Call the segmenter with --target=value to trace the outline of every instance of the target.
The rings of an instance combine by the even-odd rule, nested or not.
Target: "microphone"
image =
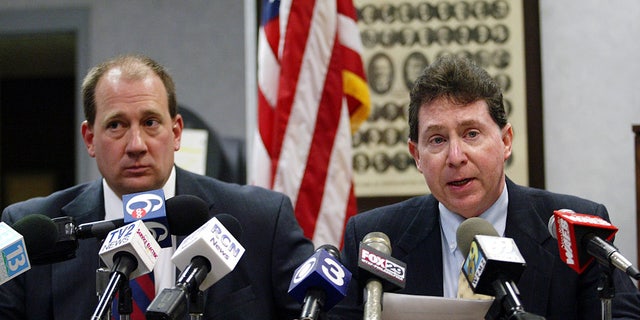
[[[462,222],[456,232],[456,238],[458,246],[466,258],[462,268],[463,273],[474,293],[494,296],[495,300],[485,316],[485,319],[545,319],[542,317],[527,313],[520,302],[518,289],[516,284],[525,268],[526,264],[513,239],[499,236],[497,232],[490,223],[481,218],[473,217]]]
[[[27,249],[37,252],[41,251],[55,241],[55,227],[46,216],[38,215],[30,215],[19,220],[11,227],[4,222],[0,222],[0,252],[2,256],[2,260],[0,260],[0,285],[31,269],[31,265],[27,251]],[[40,216],[45,217],[44,221]]]
[[[124,223],[127,224],[139,220],[143,220],[145,224],[156,240],[162,248],[172,247],[171,237],[169,237],[169,229],[166,209],[165,208],[165,199],[163,189],[154,190],[123,195],[122,202],[123,200]]]
[[[200,309],[204,307],[198,299],[203,296],[199,293],[207,289],[234,269],[245,251],[244,247],[235,239],[241,235],[242,230],[239,222],[236,218],[228,214],[218,214],[187,237],[183,241],[172,256],[172,261],[181,272],[174,287],[165,289],[154,299],[147,309],[145,315],[148,320],[163,319],[181,319],[186,316],[187,308],[186,304],[187,298],[193,303],[189,313],[202,313]]]
[[[347,293],[349,283],[352,276],[351,272],[342,265],[340,261],[340,251],[333,245],[325,244],[316,249],[315,253],[296,269],[289,288],[288,293],[303,305],[300,320],[318,319],[321,309],[325,311],[329,310],[345,297]]]
[[[32,214],[24,217],[15,222],[11,227],[16,231],[23,236],[27,251],[31,254],[29,256],[38,255],[50,249],[57,240],[57,227],[48,216],[40,214]],[[33,258],[29,260],[33,265]]]
[[[360,243],[359,252],[358,266],[371,276],[366,280],[365,291],[364,319],[381,319],[383,284],[381,279],[395,288],[404,288],[406,281],[406,264],[392,257],[391,256],[391,246],[390,241],[387,235],[381,232],[371,232],[366,235]]]
[[[76,225],[72,217],[66,216],[50,219],[45,216],[39,215],[52,221],[56,228],[53,232],[57,239],[50,242],[55,244],[48,246],[48,249],[31,255],[31,264],[38,265],[56,263],[74,258],[78,244],[77,240],[94,238],[102,240],[112,231],[125,225],[124,219],[92,222]],[[180,236],[188,235],[209,220],[208,205],[200,198],[190,195],[177,195],[165,201],[167,223],[170,234]],[[149,225],[144,217],[143,220],[148,229],[159,227],[161,232],[151,232],[155,235],[163,235],[166,229],[163,224],[156,224],[153,220]]]
[[[167,223],[170,234],[180,236],[184,236],[189,234],[194,231],[209,220],[208,209],[208,205],[201,198],[191,195],[177,195],[164,201],[165,207]],[[125,219],[115,219],[115,220],[91,222],[78,225],[73,231],[77,239],[82,239],[93,238],[104,239],[109,232],[126,224]],[[156,225],[147,223],[147,219],[142,219],[150,230]],[[166,229],[163,227],[161,231]]]
[[[569,209],[563,209],[554,211],[554,215],[549,219],[548,228],[553,238],[557,239],[561,258],[568,266],[578,273],[582,273],[591,262],[595,259],[601,264],[608,267],[612,265],[621,270],[634,279],[640,280],[640,271],[627,259],[619,252],[617,248],[610,243],[618,229],[610,223],[598,216],[576,213]]]
[[[157,261],[161,247],[154,239],[150,232],[143,222],[139,220],[114,230],[108,234],[99,252],[100,259],[112,270],[110,279],[104,292],[92,316],[91,320],[98,320],[102,318],[117,290],[126,282],[139,276],[150,272]]]

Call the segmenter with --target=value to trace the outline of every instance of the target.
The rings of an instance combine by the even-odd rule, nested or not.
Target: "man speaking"
[[[524,310],[551,319],[601,319],[601,305],[598,295],[598,283],[603,268],[594,263],[583,274],[577,274],[561,260],[556,239],[552,238],[546,225],[555,210],[566,208],[599,216],[608,221],[607,211],[604,205],[585,199],[517,185],[505,175],[505,164],[512,155],[514,130],[507,120],[500,87],[487,72],[469,60],[453,56],[443,56],[428,66],[416,80],[410,94],[409,113],[409,150],[431,193],[354,216],[347,223],[344,242],[343,263],[353,272],[354,278],[359,279],[363,274],[357,269],[358,243],[370,232],[383,232],[390,238],[394,257],[406,263],[407,274],[406,285],[399,293],[457,298],[461,267],[465,259],[456,238],[457,228],[468,218],[479,217],[489,221],[499,236],[512,238],[526,262],[526,267],[517,284]],[[613,271],[616,293],[613,303],[613,318],[636,319],[640,318],[640,296],[632,282],[623,272]],[[359,281],[353,281],[347,298],[333,309],[334,319],[362,319],[361,290],[354,285]]]

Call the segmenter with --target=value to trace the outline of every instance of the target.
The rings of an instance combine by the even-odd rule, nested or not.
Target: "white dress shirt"
[[[456,231],[465,218],[449,210],[441,203],[439,203],[442,253],[443,257],[443,296],[449,298],[457,298],[458,282],[461,269],[465,259],[457,245]],[[479,217],[484,219],[491,223],[498,233],[503,237],[506,226],[508,200],[508,194],[506,186],[498,199],[489,209],[482,213]]]
[[[171,260],[176,247],[176,238],[172,234],[172,247],[162,248],[157,262],[153,269],[156,295],[164,288],[171,288],[175,285],[176,269]],[[103,178],[102,182],[104,191],[105,215],[105,220],[123,219],[124,213],[122,199],[118,197]],[[163,189],[165,200],[175,196],[176,174],[174,166],[169,177]]]

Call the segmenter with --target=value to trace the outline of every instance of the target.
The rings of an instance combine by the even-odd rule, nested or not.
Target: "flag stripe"
[[[318,215],[313,237],[312,236],[313,243],[332,243],[337,246],[342,239],[342,232],[344,228],[344,222],[348,216],[355,214],[355,201],[353,210],[349,210],[349,198],[354,196],[350,191],[352,187],[351,164],[351,140],[349,119],[346,106],[345,108],[346,100],[343,99],[339,124],[337,134],[331,155],[331,160],[328,166],[328,173],[327,180],[325,184],[323,201]],[[347,214],[352,211],[351,215]]]
[[[281,64],[278,93],[277,108],[275,123],[275,134],[273,142],[275,159],[279,161],[283,142],[292,110],[302,62],[302,55],[305,51],[305,46],[308,34],[309,26],[309,20],[300,17],[310,16],[313,9],[314,3],[310,1],[299,1],[290,3],[290,6],[285,5],[287,1],[282,1],[280,14],[287,22],[284,28],[284,37],[281,37],[284,41],[282,53],[280,60],[285,62]],[[286,11],[287,7],[291,11]],[[301,119],[297,117],[293,120]]]
[[[340,119],[342,106],[342,84],[341,70],[339,66],[339,53],[335,50],[339,47],[334,45],[327,70],[325,80],[322,87],[322,94],[319,105],[313,138],[310,148],[310,154],[306,166],[306,171],[300,189],[300,195],[297,202],[296,211],[305,214],[304,220],[307,225],[306,234],[309,238],[313,237],[312,231],[315,230],[317,219],[324,196],[325,183],[329,169],[330,161],[339,122],[335,119]],[[329,32],[324,30],[325,35]]]
[[[307,237],[311,238],[316,245],[325,244],[341,245],[342,237],[346,219],[356,213],[351,164],[351,133],[368,116],[370,100],[360,55],[362,47],[356,21],[356,12],[350,0],[293,1],[284,0],[279,3],[278,13],[274,14],[273,3],[264,0],[264,10],[271,10],[269,14],[264,14],[259,36],[258,85],[258,137],[254,142],[253,182],[287,194],[293,202],[297,218]]]
[[[290,110],[290,117],[287,124],[286,133],[283,138],[283,148],[278,159],[278,169],[275,176],[274,189],[288,194],[293,202],[298,206],[298,196],[305,170],[316,167],[307,165],[310,149],[316,147],[313,137],[319,109],[318,101],[320,101],[323,93],[328,62],[331,57],[331,50],[325,44],[328,36],[326,28],[331,26],[330,8],[325,7],[332,2],[323,0],[315,4],[310,1],[294,1],[291,8],[288,27],[285,36],[285,44],[283,54],[283,60],[290,64],[290,69],[282,68],[281,85],[278,103],[278,113],[285,113]],[[302,209],[296,208],[296,213],[303,228],[307,232],[315,222],[306,219],[313,218],[314,212],[302,211],[307,204],[302,203]],[[308,32],[302,32],[299,28],[304,28]],[[287,79],[285,74],[291,75]]]

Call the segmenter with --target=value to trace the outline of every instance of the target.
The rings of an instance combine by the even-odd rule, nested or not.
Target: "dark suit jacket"
[[[239,220],[243,230],[239,240],[246,250],[239,263],[234,270],[206,291],[207,299],[204,319],[293,319],[300,314],[300,305],[286,293],[294,271],[307,258],[313,254],[313,245],[304,236],[294,216],[290,200],[284,195],[257,187],[229,184],[182,170],[177,168],[176,194],[188,194],[198,196],[208,203],[210,216],[221,213],[231,214]],[[95,272],[99,265],[99,242],[94,239],[80,240],[76,258],[63,262],[35,267],[15,279],[0,286],[0,319],[57,319],[61,320],[80,319],[89,319],[97,305]],[[101,180],[57,192],[45,198],[36,198],[7,207],[1,218],[10,225],[26,215],[36,213],[47,215],[51,217],[73,216],[77,224],[102,220],[105,214]]]
[[[513,238],[526,262],[527,266],[518,283],[521,301],[526,311],[552,319],[601,319],[601,304],[597,291],[600,266],[593,262],[588,269],[580,275],[573,271],[560,259],[557,242],[548,232],[547,223],[554,210],[566,208],[577,212],[598,215],[609,220],[605,206],[590,201],[571,196],[556,194],[541,190],[519,186],[507,179],[509,201],[505,237]],[[406,294],[443,296],[443,273],[438,202],[432,195],[426,195],[357,215],[348,222],[344,242],[343,261],[354,275],[347,298],[332,310],[331,317],[335,319],[362,319],[362,291],[365,275],[358,272],[357,261],[359,243],[368,232],[381,231],[389,236],[392,246],[392,255],[407,264],[405,288],[396,292]],[[616,293],[613,306],[614,316],[640,319],[640,298],[636,288],[627,276],[617,270],[614,274]]]

